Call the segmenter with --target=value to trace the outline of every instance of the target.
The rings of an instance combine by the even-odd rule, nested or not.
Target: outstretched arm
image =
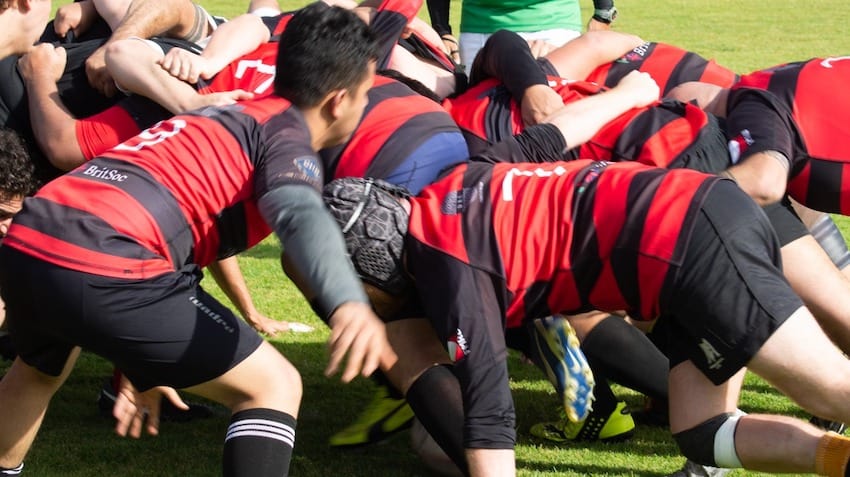
[[[335,373],[340,366],[344,357],[349,356],[342,375],[342,381],[348,382],[358,375],[369,376],[378,367],[380,358],[394,354],[388,343],[384,325],[372,310],[364,290],[348,258],[341,232],[325,207],[319,194],[313,187],[297,184],[289,184],[272,189],[261,196],[257,204],[265,220],[275,231],[282,243],[287,265],[286,272],[310,302],[313,308],[331,327],[330,347],[331,357],[325,373],[329,375]]]
[[[234,256],[211,263],[207,268],[221,289],[228,297],[245,321],[259,332],[272,336],[288,330],[288,323],[271,319],[259,312],[256,308],[236,258]]]
[[[646,106],[656,101],[659,94],[658,84],[646,73],[634,71],[624,77],[617,86],[607,91],[568,104],[543,122],[557,127],[560,131],[569,148],[574,148],[590,140],[600,128],[621,114],[633,108]]]

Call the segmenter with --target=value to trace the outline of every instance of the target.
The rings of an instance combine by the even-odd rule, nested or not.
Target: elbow
[[[72,170],[87,161],[78,147],[69,147],[67,141],[52,141],[44,145],[43,150],[49,161],[56,168],[66,172]],[[76,146],[76,141],[72,141],[72,143]]]

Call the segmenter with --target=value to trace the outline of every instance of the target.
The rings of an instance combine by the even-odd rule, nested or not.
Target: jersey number
[[[143,131],[136,136],[115,147],[114,149],[126,151],[138,151],[145,147],[152,146],[178,134],[182,129],[186,127],[186,121],[179,119],[171,119],[173,120],[161,121],[150,128]]]
[[[245,75],[248,69],[255,69],[258,74],[265,74],[269,75],[268,79],[260,83],[252,92],[256,94],[262,94],[271,86],[274,80],[276,70],[275,65],[269,65],[264,63],[260,59],[256,60],[243,60],[239,61],[236,72],[234,76],[238,79],[242,79]]]

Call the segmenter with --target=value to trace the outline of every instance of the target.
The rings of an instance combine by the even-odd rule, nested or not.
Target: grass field
[[[770,2],[745,2],[726,0],[616,0],[620,13],[616,29],[636,33],[647,39],[672,43],[699,52],[741,72],[782,62],[823,55],[840,55],[850,52],[846,23],[850,7],[842,0],[774,0]],[[272,341],[302,372],[305,388],[291,475],[304,477],[347,476],[376,476],[401,477],[430,475],[409,451],[404,434],[383,444],[356,451],[335,451],[326,445],[329,436],[352,420],[370,396],[371,385],[362,379],[348,385],[324,377],[326,331],[278,268],[276,243],[269,240],[239,258],[259,309],[276,318],[310,323],[318,329],[308,334],[284,336]],[[103,378],[111,371],[111,365],[96,357],[85,353],[64,388],[57,395],[26,464],[28,476],[84,476],[107,475],[140,476],[218,476],[220,449],[228,417],[222,409],[218,417],[189,424],[163,423],[160,437],[137,440],[121,439],[112,434],[111,420],[98,416],[95,400]],[[621,444],[557,445],[536,440],[527,432],[531,424],[553,417],[557,400],[539,372],[511,356],[510,366],[518,417],[517,463],[520,476],[590,475],[597,476],[662,476],[679,468],[684,461],[666,430],[638,428],[633,439]],[[804,416],[796,407],[757,378],[749,376],[739,406],[748,412],[776,412]],[[248,2],[206,0],[202,2],[214,14],[232,16],[242,12]],[[618,388],[617,392],[633,406],[640,406],[640,396]],[[284,9],[296,8],[304,2],[283,2]],[[453,25],[458,25],[458,5],[454,5]],[[583,1],[586,17],[592,2]],[[736,476],[759,475],[738,470]],[[207,285],[222,299],[211,280]],[[845,237],[848,223],[840,221]]]

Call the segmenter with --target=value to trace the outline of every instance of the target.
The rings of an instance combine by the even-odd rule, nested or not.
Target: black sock
[[[581,347],[594,373],[598,373],[619,384],[656,399],[667,400],[668,394],[668,383],[669,361],[653,343],[640,331],[620,317],[611,315],[603,320],[590,331],[582,342]]]
[[[608,417],[616,408],[618,401],[611,388],[608,380],[600,373],[594,372],[595,385],[593,390],[594,394],[594,399],[591,413],[597,415]]]
[[[232,416],[225,440],[223,463],[225,477],[249,476],[254,477],[287,477],[295,439],[296,419],[287,413],[271,409],[255,408],[237,412]]]
[[[23,462],[17,466],[13,468],[8,468],[0,467],[0,476],[13,475],[11,476],[18,475],[22,475],[24,464]]]
[[[459,382],[447,365],[430,367],[409,388],[406,397],[408,402],[419,420],[435,441],[462,471],[464,475],[468,475],[467,464],[465,458],[463,439],[463,427],[464,421],[463,402]]]

